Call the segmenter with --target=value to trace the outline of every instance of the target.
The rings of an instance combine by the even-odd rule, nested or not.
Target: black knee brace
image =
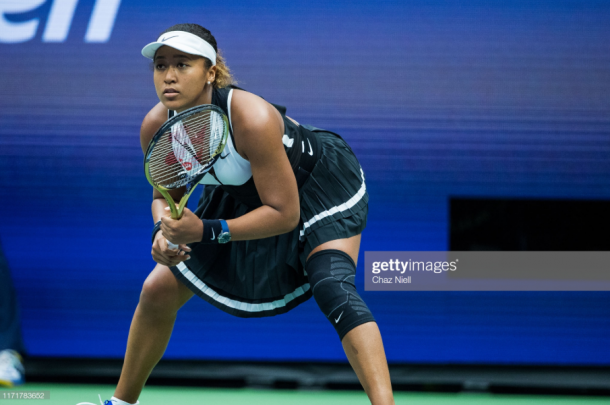
[[[315,300],[324,314],[335,328],[341,340],[353,328],[367,322],[376,321],[370,311],[357,292],[354,283],[355,279],[356,267],[350,256],[342,251],[329,249],[317,252],[310,257],[306,264],[306,270]]]

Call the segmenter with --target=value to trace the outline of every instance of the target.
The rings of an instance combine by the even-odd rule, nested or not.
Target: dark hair
[[[219,49],[218,49],[216,40],[209,30],[197,24],[187,23],[177,24],[167,29],[160,34],[160,36],[168,32],[175,31],[182,31],[190,33],[200,37],[201,38],[212,45],[217,54],[216,61],[216,75],[214,83],[214,87],[221,88],[237,83],[235,79],[232,76],[229,68],[226,64]],[[212,61],[204,57],[206,69],[210,69],[212,65]]]

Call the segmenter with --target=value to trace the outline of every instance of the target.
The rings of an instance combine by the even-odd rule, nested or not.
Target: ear
[[[216,66],[212,66],[208,71],[207,76],[207,81],[214,83],[216,76]]]

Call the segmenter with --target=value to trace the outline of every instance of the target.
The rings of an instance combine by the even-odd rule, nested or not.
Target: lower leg
[[[359,380],[373,405],[379,405],[394,404],[391,382],[386,358],[380,333],[376,322],[369,322],[360,325],[353,329],[344,336],[342,344],[350,364],[354,370]]]
[[[129,403],[136,403],[145,383],[153,369],[163,355],[171,336],[178,309],[192,297],[192,292],[175,278],[168,267],[158,265],[145,282],[140,300],[135,312],[130,329],[122,372],[114,396]]]
[[[342,345],[349,361],[370,400],[373,405],[392,405],[394,402],[388,366],[379,329],[367,306],[358,295],[354,283],[356,267],[360,244],[360,234],[349,238],[330,241],[318,246],[309,254],[306,266],[315,299],[323,312],[342,338]],[[353,324],[358,317],[365,322],[345,333],[343,326]],[[334,257],[329,260],[322,257],[325,253]],[[351,257],[352,264],[344,255]]]
[[[145,383],[153,369],[163,355],[169,341],[173,329],[176,313],[163,316],[155,316],[138,305],[131,324],[124,363],[120,378],[114,396],[129,403],[136,403]]]

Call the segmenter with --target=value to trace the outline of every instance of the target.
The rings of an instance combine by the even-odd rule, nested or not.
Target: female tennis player
[[[195,294],[222,310],[239,317],[263,317],[285,313],[313,296],[322,312],[337,331],[348,359],[373,404],[394,404],[387,363],[379,330],[371,313],[356,291],[354,284],[361,234],[366,224],[368,201],[363,172],[351,149],[341,137],[333,133],[298,123],[285,115],[286,110],[235,86],[229,71],[218,51],[216,40],[208,30],[196,24],[180,24],[167,29],[156,41],[145,46],[141,54],[153,60],[155,88],[160,101],[145,117],[141,129],[141,144],[144,152],[157,129],[172,115],[201,104],[212,104],[221,108],[230,120],[230,136],[220,158],[200,182],[206,186],[196,212],[185,210],[181,220],[171,219],[166,201],[157,190],[153,192],[152,213],[154,221],[152,255],[158,264],[146,279],[130,329],[123,369],[114,397],[105,404],[135,404],[150,373],[162,356],[170,338],[178,310]],[[172,197],[178,202],[184,191],[172,190]],[[180,247],[174,250],[168,248],[166,239]]]

